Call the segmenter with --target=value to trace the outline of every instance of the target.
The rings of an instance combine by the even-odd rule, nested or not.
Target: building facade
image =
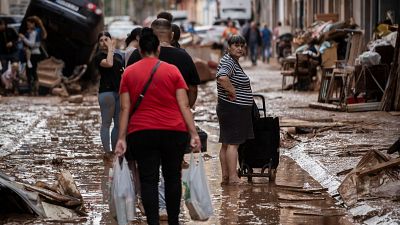
[[[339,21],[343,21],[352,19],[365,32],[365,41],[371,40],[373,31],[377,23],[386,19],[388,12],[396,23],[400,24],[400,1],[386,0],[254,0],[254,3],[259,10],[255,11],[255,20],[262,24],[266,23],[271,27],[275,27],[279,20],[283,23],[289,23],[293,29],[304,29],[309,26],[314,22],[317,15],[324,14],[336,14]]]
[[[31,0],[0,0],[0,14],[9,15],[24,15],[26,11],[28,5],[30,1]]]

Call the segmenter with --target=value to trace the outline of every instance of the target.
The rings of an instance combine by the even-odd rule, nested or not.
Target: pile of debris
[[[4,217],[14,214],[27,214],[55,220],[75,219],[81,216],[86,216],[85,208],[84,208],[82,196],[77,187],[69,171],[64,170],[59,173],[57,177],[57,181],[52,185],[39,181],[34,185],[18,182],[12,178],[0,172],[0,199],[2,203],[0,207],[0,214]]]
[[[73,73],[68,77],[63,76],[62,72],[65,65],[63,61],[55,58],[53,56],[38,63],[37,72],[38,79],[38,83],[39,87],[46,89],[51,93],[63,97],[67,97],[71,94],[76,94],[81,92],[82,90],[81,86],[79,82],[81,78],[84,74],[86,72],[87,66],[86,64],[75,67]]]

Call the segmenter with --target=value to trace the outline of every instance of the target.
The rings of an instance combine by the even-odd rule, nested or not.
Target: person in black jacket
[[[119,94],[120,82],[124,67],[124,62],[121,56],[114,52],[114,45],[112,41],[111,36],[108,32],[101,32],[98,36],[98,42],[99,48],[94,60],[100,75],[100,81],[98,97],[102,120],[100,133],[101,139],[105,153],[105,158],[108,159],[112,158],[118,137],[120,104]],[[110,137],[110,129],[112,121],[114,124]],[[111,147],[110,144],[110,138],[111,140]]]
[[[19,38],[17,33],[14,29],[7,26],[7,22],[3,19],[0,19],[0,57],[1,63],[0,74],[7,70],[8,66],[8,62],[11,61],[11,63],[19,61],[18,60],[18,55],[17,46],[18,38]]]
[[[251,26],[245,34],[245,38],[248,46],[249,46],[250,50],[250,53],[252,64],[255,65],[257,64],[258,52],[259,47],[262,45],[262,39],[261,34],[258,28],[257,23],[253,21],[252,23],[251,21]]]

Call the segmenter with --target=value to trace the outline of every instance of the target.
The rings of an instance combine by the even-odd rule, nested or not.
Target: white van
[[[251,0],[221,0],[219,10],[221,19],[226,19],[230,18],[234,20],[236,19],[240,21],[241,22],[251,19],[252,14],[251,5]]]

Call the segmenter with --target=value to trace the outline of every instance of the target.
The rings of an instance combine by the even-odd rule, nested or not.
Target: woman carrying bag
[[[125,69],[121,83],[120,93],[121,99],[121,107],[119,137],[116,148],[116,153],[119,157],[124,154],[136,160],[138,167],[141,186],[141,196],[148,224],[159,224],[158,185],[160,163],[162,167],[162,173],[165,180],[165,193],[169,225],[179,224],[180,203],[182,191],[181,180],[181,164],[190,134],[190,144],[196,153],[200,149],[201,143],[195,127],[186,92],[188,88],[178,69],[173,65],[159,61],[158,56],[160,48],[158,39],[151,28],[143,28],[139,43],[139,48],[143,59]]]

